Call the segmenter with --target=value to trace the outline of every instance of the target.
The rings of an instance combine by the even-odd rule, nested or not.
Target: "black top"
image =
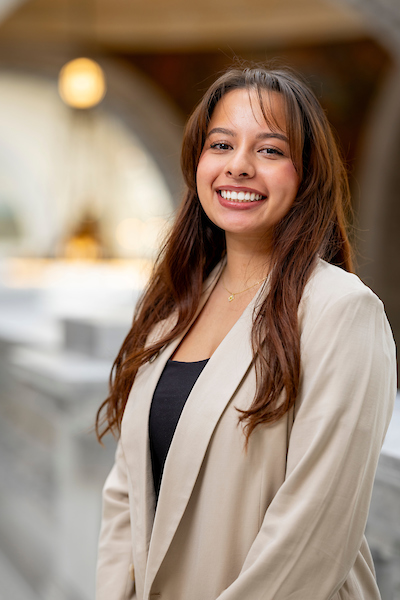
[[[163,469],[169,448],[179,419],[187,399],[195,383],[208,361],[207,359],[196,362],[183,362],[168,360],[155,389],[149,415],[149,431],[152,466],[154,484],[157,500],[159,493]]]

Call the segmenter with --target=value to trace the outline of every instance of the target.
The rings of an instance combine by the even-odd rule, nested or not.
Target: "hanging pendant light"
[[[59,93],[63,101],[68,105],[74,108],[83,109],[89,109],[99,104],[104,97],[106,92],[106,85],[104,73],[99,64],[91,59],[82,57],[73,60],[65,64],[60,71],[58,82],[58,87]]]

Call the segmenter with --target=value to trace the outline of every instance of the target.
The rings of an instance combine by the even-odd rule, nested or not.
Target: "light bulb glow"
[[[103,99],[106,92],[106,85],[103,71],[98,63],[88,58],[79,58],[69,62],[63,66],[59,74],[58,87],[59,93],[63,101],[68,105],[75,108],[84,109],[90,108],[97,105]]]

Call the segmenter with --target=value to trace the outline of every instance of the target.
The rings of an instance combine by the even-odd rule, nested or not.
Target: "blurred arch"
[[[0,68],[9,69],[56,79],[62,66],[72,58],[81,55],[89,55],[100,63],[105,72],[108,89],[102,105],[105,109],[118,116],[133,132],[152,156],[160,169],[175,203],[179,202],[182,191],[182,183],[179,164],[181,142],[184,124],[184,118],[182,114],[167,96],[149,79],[128,63],[118,59],[97,55],[95,51],[66,48],[58,45],[42,47],[15,45],[7,45],[7,51],[0,54]]]
[[[365,280],[383,300],[397,341],[400,342],[400,172],[400,65],[396,65],[388,75],[371,115],[364,140],[359,180],[361,191],[361,201],[359,209],[360,246],[360,273]]]

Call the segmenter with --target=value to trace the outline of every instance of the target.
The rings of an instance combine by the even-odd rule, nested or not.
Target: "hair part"
[[[350,209],[350,195],[346,172],[331,129],[321,105],[305,83],[288,69],[271,70],[259,67],[230,69],[212,84],[188,120],[183,139],[181,165],[187,191],[173,227],[156,261],[151,278],[135,310],[133,324],[114,363],[110,378],[110,393],[99,409],[96,421],[96,430],[99,441],[108,431],[119,433],[126,403],[138,370],[170,342],[185,331],[192,321],[198,308],[205,279],[224,256],[226,251],[224,232],[209,220],[202,208],[197,194],[196,179],[197,166],[205,143],[209,123],[216,105],[223,96],[236,89],[246,89],[255,93],[264,117],[270,127],[277,127],[277,123],[266,101],[270,92],[281,94],[284,102],[286,126],[292,160],[301,181],[293,206],[274,229],[268,293],[255,313],[251,335],[256,373],[256,390],[254,399],[248,410],[240,411],[239,421],[243,423],[247,442],[256,426],[276,422],[294,405],[299,389],[301,368],[300,337],[297,314],[299,303],[305,287],[319,257],[348,271],[353,271],[352,253],[346,230]],[[152,328],[172,314],[176,315],[173,327],[160,338],[145,345]]]

